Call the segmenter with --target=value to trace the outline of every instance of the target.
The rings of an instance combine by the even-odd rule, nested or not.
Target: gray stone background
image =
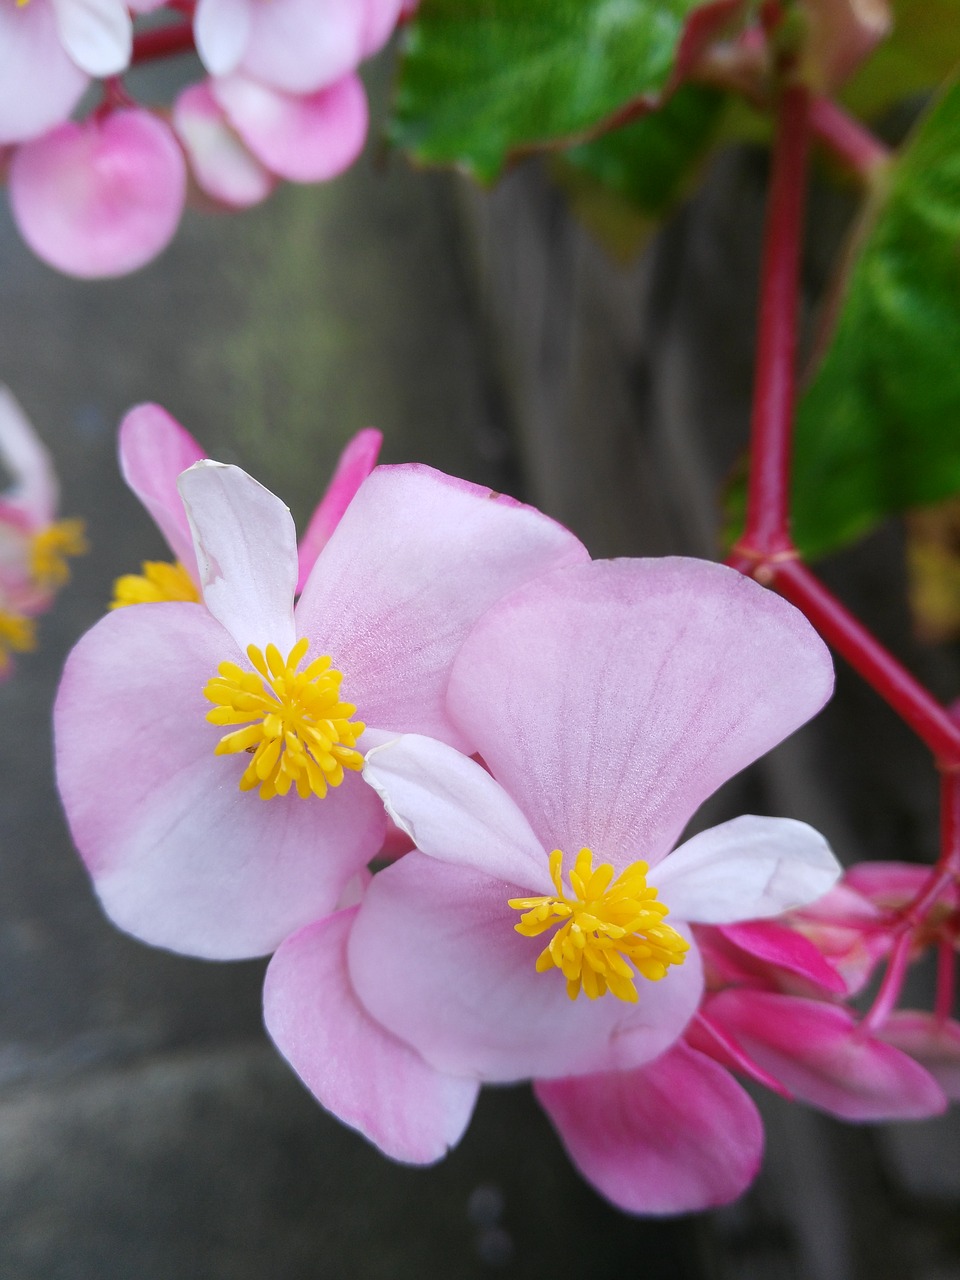
[[[634,267],[617,268],[576,224],[536,163],[519,168],[490,196],[444,175],[414,173],[374,144],[346,178],[318,189],[283,188],[262,208],[236,217],[188,214],[173,247],[157,262],[128,280],[79,284],[35,262],[0,211],[0,371],[56,454],[63,483],[62,513],[86,517],[93,548],[41,629],[41,648],[0,691],[0,1280],[378,1280],[390,1277],[552,1277],[563,1271],[674,1280],[960,1278],[960,1159],[956,1119],[865,1130],[765,1099],[770,1152],[756,1188],[731,1209],[670,1222],[638,1222],[612,1210],[577,1179],[526,1089],[486,1090],[466,1140],[443,1165],[428,1171],[397,1168],[323,1113],[269,1047],[259,1021],[260,963],[210,965],[149,949],[121,935],[103,919],[66,833],[51,779],[49,712],[65,652],[102,613],[115,576],[164,551],[150,522],[120,482],[115,456],[116,423],[133,402],[158,399],[219,459],[241,463],[307,518],[344,440],[365,424],[385,431],[385,461],[417,459],[531,499],[572,526],[597,554],[716,553],[717,488],[744,442],[750,379],[754,287],[765,172],[763,157],[740,153],[719,158],[703,191]],[[828,713],[708,805],[705,823],[742,811],[787,813],[820,825],[845,859],[936,855],[936,786],[924,752],[871,692],[845,672]],[[956,652],[920,650],[910,639],[903,603],[901,534],[893,525],[825,568],[831,584],[942,697],[960,692]],[[814,300],[846,214],[844,202],[824,193],[814,201],[806,286]]]

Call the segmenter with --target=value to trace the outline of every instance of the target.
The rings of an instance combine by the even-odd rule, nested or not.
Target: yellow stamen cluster
[[[315,659],[301,672],[296,671],[307,652],[309,641],[301,638],[285,661],[274,645],[268,645],[265,654],[251,644],[246,652],[256,672],[245,671],[231,661],[222,663],[203,691],[208,700],[216,704],[206,718],[216,726],[256,722],[223,737],[214,751],[219,755],[248,751],[254,755],[241,778],[240,790],[259,788],[263,800],[288,793],[295,784],[299,797],[325,796],[328,788],[341,785],[345,769],[360,771],[364,757],[353,748],[366,725],[351,719],[357,707],[340,701],[341,673],[332,667],[329,655]]]
[[[10,665],[11,655],[16,652],[22,653],[34,650],[36,646],[36,624],[34,619],[13,611],[0,609],[0,674],[5,673]]]
[[[558,967],[566,978],[568,996],[575,1000],[582,990],[592,1000],[609,991],[623,1001],[637,1002],[636,971],[653,982],[663,978],[669,966],[682,964],[690,944],[671,927],[662,923],[669,909],[657,900],[657,890],[646,884],[647,862],[635,861],[613,881],[614,869],[609,863],[593,868],[593,851],[582,848],[569,875],[572,896],[565,893],[562,878],[562,851],[553,850],[548,865],[558,895],[508,900],[510,907],[524,912],[515,931],[532,938],[563,922],[535,963],[538,973]]]
[[[163,602],[200,602],[199,593],[188,572],[181,563],[153,562],[142,562],[142,575],[132,574],[123,575],[115,581],[113,598],[109,607],[115,609],[137,604]]]
[[[61,587],[70,579],[70,570],[67,557],[85,554],[89,549],[83,520],[74,518],[55,522],[33,535],[30,547],[30,572],[35,582],[41,587],[52,589]]]

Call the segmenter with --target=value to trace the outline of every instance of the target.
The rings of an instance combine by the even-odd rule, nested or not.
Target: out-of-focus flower
[[[832,662],[819,639],[796,609],[730,569],[694,560],[592,562],[540,578],[496,604],[476,625],[455,662],[447,700],[451,719],[476,745],[490,772],[441,743],[409,735],[369,753],[365,773],[419,849],[375,876],[359,907],[318,922],[284,943],[270,964],[264,1001],[268,1028],[282,1051],[323,1103],[398,1159],[437,1159],[465,1126],[477,1082],[536,1078],[538,1094],[584,1174],[615,1203],[635,1211],[668,1212],[702,1207],[737,1195],[756,1172],[762,1134],[753,1106],[715,1063],[678,1042],[704,991],[699,949],[684,921],[723,923],[775,914],[817,898],[833,884],[840,870],[822,838],[803,823],[747,816],[700,834],[669,852],[695,809],[716,788],[819,710],[832,688]],[[634,1073],[669,1051],[671,1063],[649,1067],[646,1092],[634,1086]],[[710,1102],[687,1109],[687,1096],[698,1081]],[[670,1117],[671,1146],[662,1141],[664,1115]]]
[[[58,778],[71,829],[109,915],[122,927],[148,941],[193,954],[225,958],[270,952],[288,933],[334,908],[345,885],[381,847],[386,821],[380,802],[359,776],[358,734],[419,730],[472,751],[475,744],[451,723],[443,702],[450,665],[468,630],[493,600],[530,578],[587,556],[573,535],[530,508],[421,466],[377,467],[337,512],[353,485],[348,463],[304,540],[312,567],[294,612],[300,568],[292,519],[284,504],[239,469],[201,461],[180,476],[179,487],[192,536],[193,556],[182,550],[184,524],[173,520],[163,470],[154,489],[143,466],[138,490],[190,573],[196,572],[205,607],[173,601],[114,610],[78,643],[66,665],[55,712]],[[99,726],[97,762],[87,749],[91,716]],[[173,447],[189,455],[191,445],[180,437]]]
[[[0,497],[0,680],[12,672],[12,654],[31,651],[36,645],[36,617],[51,607],[56,593],[70,578],[68,559],[87,551],[83,522],[76,519],[57,520],[59,488],[52,460],[17,401],[6,387],[0,385],[0,459],[14,482]]]

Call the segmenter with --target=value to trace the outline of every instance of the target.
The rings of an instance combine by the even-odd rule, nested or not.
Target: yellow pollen
[[[33,535],[30,547],[30,570],[35,583],[44,588],[60,588],[70,579],[70,569],[66,557],[82,555],[90,549],[85,534],[84,520],[74,518],[55,522]]]
[[[34,619],[18,613],[0,609],[0,674],[5,673],[10,666],[11,654],[15,652],[25,653],[34,650],[36,646],[36,624]]]
[[[200,602],[200,595],[190,575],[181,563],[153,562],[142,562],[142,575],[132,574],[123,575],[115,581],[113,598],[108,608],[115,609],[137,604],[163,602]]]
[[[568,877],[574,895],[565,894],[562,878],[562,851],[553,850],[548,865],[558,895],[508,900],[509,907],[525,912],[514,929],[525,937],[535,937],[563,922],[535,963],[538,973],[558,967],[566,979],[568,996],[574,1001],[582,991],[592,1000],[609,993],[631,1004],[639,999],[634,982],[637,973],[654,982],[663,978],[669,966],[682,964],[690,944],[671,927],[662,923],[669,909],[657,899],[657,889],[646,885],[647,862],[633,862],[613,881],[614,869],[609,863],[593,868],[593,854],[589,848],[582,848]]]
[[[301,672],[296,671],[306,654],[310,642],[304,637],[293,648],[285,661],[274,645],[268,645],[265,654],[251,644],[246,652],[256,672],[245,671],[232,662],[220,663],[217,676],[208,681],[203,694],[216,705],[205,717],[215,725],[248,724],[245,728],[223,736],[214,751],[219,755],[249,751],[253,757],[239,781],[241,791],[259,788],[263,800],[288,793],[295,784],[299,797],[325,796],[328,788],[341,785],[345,769],[360,771],[364,756],[353,747],[365,728],[364,722],[351,720],[357,707],[340,701],[341,673],[332,667],[329,655],[315,659]]]

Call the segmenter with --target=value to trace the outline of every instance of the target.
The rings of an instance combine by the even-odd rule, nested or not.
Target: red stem
[[[138,33],[134,38],[131,61],[132,65],[191,51],[195,48],[192,23],[187,21]]]
[[[783,91],[780,103],[763,247],[758,324],[757,368],[751,427],[751,459],[745,528],[738,550],[750,557],[760,558],[792,551],[789,529],[789,476],[791,431],[795,395],[797,327],[797,303],[809,140],[809,91],[802,85],[788,85]]]
[[[823,97],[813,97],[810,106],[810,126],[815,137],[830,150],[833,156],[857,175],[869,181],[891,161],[891,151],[869,131],[831,99]]]
[[[778,590],[801,610],[820,633],[910,726],[934,753],[941,767],[950,770],[960,769],[960,729],[941,705],[933,697],[816,578],[806,567],[794,559],[770,566],[770,574]]]
[[[942,940],[938,945],[937,968],[937,980],[935,1010],[935,1016],[939,1023],[946,1022],[951,1016],[953,1010],[955,991],[956,961],[956,953],[953,943],[949,940]]]

